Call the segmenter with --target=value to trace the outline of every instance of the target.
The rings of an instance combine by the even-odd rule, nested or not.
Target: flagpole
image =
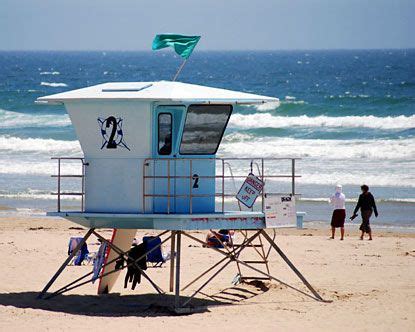
[[[172,82],[173,81],[176,81],[177,78],[180,73],[185,65],[187,61],[187,59],[185,59],[182,63],[178,69],[178,70],[173,78]]]

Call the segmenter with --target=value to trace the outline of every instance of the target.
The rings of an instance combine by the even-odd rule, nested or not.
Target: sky
[[[197,47],[201,50],[273,50],[296,49],[357,49],[380,48],[415,48],[415,0],[233,0],[146,0],[0,0],[0,50],[150,50],[153,37],[158,33],[174,33],[203,36]]]

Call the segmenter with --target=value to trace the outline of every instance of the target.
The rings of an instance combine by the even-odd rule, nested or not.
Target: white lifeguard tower
[[[280,280],[239,258],[240,252],[251,245],[256,238],[263,237],[270,247],[276,250],[312,292],[315,299],[324,301],[288,259],[275,243],[275,239],[266,232],[266,198],[274,194],[268,191],[266,183],[274,178],[288,177],[292,183],[292,190],[286,196],[295,198],[295,158],[285,158],[292,168],[291,175],[266,174],[267,164],[283,160],[260,158],[216,158],[216,154],[229,120],[235,107],[273,102],[278,102],[277,98],[177,82],[161,81],[149,82],[107,83],[39,98],[38,102],[53,104],[64,104],[76,131],[84,156],[80,157],[82,173],[74,176],[82,178],[81,190],[77,193],[60,190],[62,178],[73,176],[61,173],[61,164],[71,158],[58,158],[58,193],[58,210],[47,215],[63,217],[90,229],[77,249],[93,234],[103,241],[107,241],[111,249],[107,255],[99,279],[98,294],[110,292],[120,271],[115,268],[115,262],[119,256],[126,257],[137,229],[163,230],[158,236],[165,237],[161,244],[171,241],[173,255],[170,266],[170,291],[175,287],[175,310],[189,310],[189,301],[205,287],[198,288],[183,304],[180,297],[180,264],[182,235],[203,244],[201,240],[186,231],[193,230],[229,229],[234,230],[254,230],[252,235],[245,233],[244,240],[238,247],[225,250],[212,248],[226,257],[227,263],[231,262],[248,267],[270,280]],[[47,291],[75,254],[75,249],[40,294],[41,298],[55,296],[91,281],[82,281],[83,277],[47,296]],[[60,199],[66,195],[82,195],[81,211],[63,211]],[[249,174],[247,181],[254,187],[245,194],[239,192],[237,201],[229,183],[237,178],[244,178]],[[102,228],[114,228],[112,239],[108,241],[96,231]],[[229,208],[232,198],[239,208],[233,211]],[[231,161],[238,164],[239,176],[231,167]],[[159,294],[164,292],[148,278]],[[265,252],[262,258],[267,262]]]

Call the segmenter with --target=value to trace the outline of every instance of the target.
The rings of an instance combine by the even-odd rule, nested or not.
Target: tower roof
[[[257,104],[269,102],[277,102],[278,98],[259,95],[230,90],[180,82],[164,81],[159,81],[155,82],[118,82],[106,83],[51,95],[45,96],[38,98],[38,102],[57,103],[64,103],[70,101],[95,100],[132,100],[155,101],[185,102],[206,103],[246,104]]]

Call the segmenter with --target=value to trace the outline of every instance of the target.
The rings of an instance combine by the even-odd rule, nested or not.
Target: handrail
[[[166,175],[148,176],[147,175],[142,177],[150,179],[151,178],[155,179],[160,178],[169,178],[174,179],[172,178],[178,179],[182,178],[183,179],[192,178],[192,176],[170,175],[171,176]],[[207,176],[199,176],[199,178],[222,178],[222,177],[226,179],[227,178],[231,179],[236,178],[246,178],[246,175],[228,176],[220,176],[222,175],[211,176],[205,175]],[[292,178],[292,175],[268,175],[267,178]],[[300,175],[295,175],[294,177],[298,178],[303,177]]]
[[[85,211],[84,210],[84,206],[85,184],[85,166],[88,164],[84,162],[84,157],[53,157],[50,159],[58,161],[58,174],[51,175],[52,178],[57,178],[57,192],[52,192],[51,195],[57,196],[57,212],[61,212],[61,196],[81,196],[81,212]],[[82,174],[61,174],[61,160],[77,160],[82,162]],[[82,178],[81,185],[81,192],[66,192],[61,190],[61,178]]]
[[[84,160],[84,158],[82,157],[51,157],[51,160]]]
[[[142,185],[142,206],[144,214],[148,212],[146,206],[150,198],[161,197],[167,198],[167,213],[170,214],[172,210],[171,203],[171,198],[184,198],[188,199],[188,210],[191,215],[194,209],[194,199],[201,197],[213,197],[216,203],[220,202],[216,199],[221,197],[221,211],[225,212],[225,198],[234,197],[238,190],[235,179],[246,179],[246,174],[241,174],[240,170],[248,168],[252,171],[254,166],[257,170],[257,176],[266,184],[267,180],[278,179],[291,179],[291,195],[300,195],[295,192],[295,179],[302,177],[295,172],[296,160],[301,160],[301,158],[270,158],[256,157],[250,158],[246,157],[240,158],[235,157],[231,158],[196,157],[194,158],[149,158],[141,159],[143,162]],[[57,160],[58,166],[58,173],[50,176],[57,179],[57,192],[50,193],[57,197],[57,210],[61,213],[61,198],[67,196],[81,196],[81,211],[84,212],[85,198],[85,166],[88,165],[83,157],[52,157],[51,160]],[[196,194],[193,188],[194,166],[194,161],[213,161],[217,172],[212,175],[197,174],[199,179],[215,179],[215,188],[214,192],[207,194]],[[62,165],[63,161],[81,161],[82,165],[82,174],[62,174]],[[79,178],[82,182],[80,191],[63,191],[61,180],[65,178]],[[278,174],[268,167],[267,163],[274,162],[291,161],[291,172],[286,172],[282,174]],[[175,170],[177,162],[188,162],[189,174],[176,175],[172,170],[172,165]],[[154,186],[147,187],[149,181],[156,179],[166,179],[166,182],[161,182],[165,189],[160,193],[157,192]],[[176,188],[174,184],[177,179],[182,179],[181,183],[187,187],[187,178],[189,181],[189,189],[176,195]],[[264,185],[261,195],[261,210],[264,211],[265,194],[269,195],[273,195],[290,194],[288,193],[279,193],[266,191],[266,186]],[[161,174],[157,174],[155,164],[156,162],[167,164],[167,171]],[[235,193],[227,194],[225,189],[227,181],[224,180],[232,180]],[[237,166],[236,175],[232,167],[230,162],[234,162]],[[148,175],[148,169],[151,164],[152,172]],[[241,203],[237,201],[240,210],[242,210]],[[229,169],[229,173],[225,172],[227,166]],[[221,180],[221,184],[218,184],[217,180]],[[271,174],[266,174],[267,170]]]
[[[258,171],[258,175],[264,184],[270,179],[280,179],[287,178],[291,179],[291,195],[295,196],[300,194],[295,193],[295,179],[302,176],[295,173],[295,161],[302,158],[265,158],[261,157],[249,158],[203,158],[197,157],[195,158],[145,158],[143,161],[143,173],[142,177],[143,189],[142,204],[144,213],[147,213],[147,202],[148,198],[162,197],[167,199],[167,214],[170,213],[171,198],[189,198],[188,205],[190,214],[192,214],[193,208],[193,198],[200,197],[222,197],[222,212],[224,212],[225,201],[225,197],[235,197],[235,194],[225,194],[225,179],[232,179],[236,193],[237,191],[235,179],[245,179],[246,175],[234,174],[229,161],[250,161],[250,170],[255,165]],[[213,161],[221,163],[222,174],[208,175],[198,174],[198,179],[217,179],[221,180],[221,191],[208,194],[194,194],[192,185],[193,173],[193,162],[197,160]],[[265,174],[265,162],[276,161],[285,161],[291,161],[291,174]],[[160,194],[156,193],[153,188],[151,193],[147,193],[147,181],[153,179],[167,179],[167,194],[162,193]],[[181,194],[171,193],[171,181],[177,179],[189,179],[189,194]],[[189,175],[182,175],[170,174],[171,163],[182,162],[188,162],[189,171]],[[261,210],[265,211],[265,194],[269,195],[286,194],[289,193],[281,193],[265,192],[265,184],[261,194]],[[167,174],[156,174],[155,167],[156,162],[164,167],[163,163],[167,163]],[[147,168],[152,165],[152,175],[148,175]],[[225,165],[229,168],[230,175],[225,175]],[[241,210],[240,202],[238,201],[239,210]],[[217,163],[214,168],[219,168]]]
[[[221,196],[230,197],[235,197],[235,195],[233,194],[228,194],[216,193],[214,194],[191,194],[193,195],[187,194],[175,194],[174,197],[182,198],[193,197],[193,198],[198,197],[223,197]],[[149,197],[169,197],[169,195],[167,194],[145,194],[142,196]],[[288,193],[276,192],[268,192],[265,194],[270,195],[284,195]],[[300,196],[302,194],[296,194],[296,196]]]

